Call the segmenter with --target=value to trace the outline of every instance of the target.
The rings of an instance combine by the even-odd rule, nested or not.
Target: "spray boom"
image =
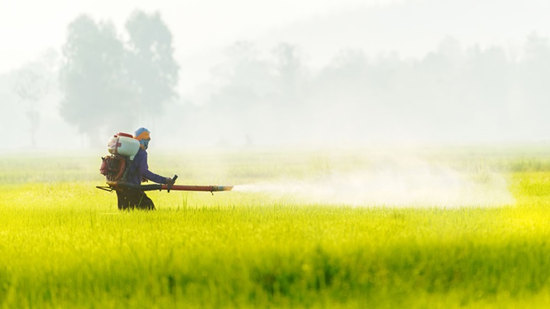
[[[107,181],[107,186],[96,186],[96,188],[110,192],[114,190],[122,190],[128,188],[138,189],[142,191],[151,191],[160,190],[158,191],[166,190],[168,193],[170,190],[181,191],[196,191],[211,192],[213,195],[213,192],[227,191],[231,191],[233,188],[233,186],[207,185],[184,185],[154,184],[138,185],[126,182],[118,181]],[[178,176],[176,175],[171,179],[175,182]]]

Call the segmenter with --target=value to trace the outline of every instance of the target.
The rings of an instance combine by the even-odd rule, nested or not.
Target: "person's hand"
[[[170,178],[166,178],[166,183],[169,187],[170,186],[174,185],[175,181],[174,179]]]

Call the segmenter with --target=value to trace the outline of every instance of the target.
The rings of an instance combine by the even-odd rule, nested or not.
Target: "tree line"
[[[514,53],[499,46],[481,47],[477,45],[464,47],[456,40],[450,37],[444,39],[436,49],[421,58],[404,59],[397,53],[388,53],[369,57],[363,50],[344,50],[325,66],[316,69],[309,65],[297,46],[286,44],[277,45],[268,55],[260,53],[252,42],[240,42],[228,49],[226,61],[212,72],[218,85],[202,107],[214,119],[217,126],[260,142],[262,139],[300,142],[314,136],[320,141],[345,139],[362,141],[407,139],[440,140],[523,140],[527,138],[544,139],[550,126],[546,118],[550,113],[550,92],[546,89],[550,77],[550,45],[547,38],[531,33],[522,49]]]
[[[192,102],[187,98],[178,98],[176,91],[180,68],[173,55],[174,51],[171,32],[158,13],[149,14],[136,10],[125,23],[126,36],[122,36],[110,21],[95,21],[87,15],[78,16],[69,26],[56,77],[60,91],[60,116],[89,138],[92,144],[103,144],[105,136],[122,128],[131,128],[151,119],[158,121],[165,129],[181,137],[184,142],[206,138],[215,142],[259,144],[265,142],[299,142],[314,139],[322,141],[340,140],[363,141],[417,138],[461,140],[483,139],[522,140],[526,138],[544,139],[550,126],[545,117],[550,113],[550,93],[545,86],[550,77],[550,46],[548,38],[535,34],[529,35],[521,48],[515,51],[501,47],[462,46],[453,38],[446,38],[431,52],[420,58],[404,58],[394,52],[369,56],[361,49],[343,50],[328,63],[320,67],[313,67],[298,45],[282,43],[265,52],[250,41],[237,42],[225,50],[225,60],[213,66],[210,79],[201,89],[208,89],[205,101]],[[51,77],[53,73],[50,59],[39,64],[31,63],[15,72],[13,92],[21,102],[26,102],[26,114],[30,123],[32,145],[40,122],[40,110],[37,103],[52,86]]]

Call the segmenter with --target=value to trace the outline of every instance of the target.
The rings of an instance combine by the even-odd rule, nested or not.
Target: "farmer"
[[[131,161],[128,172],[127,181],[132,184],[139,186],[142,181],[150,180],[156,183],[163,184],[173,185],[174,181],[173,179],[160,176],[148,170],[147,155],[146,150],[151,139],[149,130],[143,127],[136,130],[133,137],[140,142],[140,148],[135,156],[133,161]],[[140,209],[151,210],[155,209],[153,202],[143,191],[137,188],[128,187],[117,191],[118,205],[118,209],[131,209],[135,208]]]

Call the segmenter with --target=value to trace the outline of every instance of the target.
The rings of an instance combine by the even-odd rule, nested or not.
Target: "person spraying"
[[[130,161],[128,168],[126,180],[128,183],[136,185],[136,187],[130,186],[121,188],[116,190],[118,201],[118,209],[122,210],[135,208],[149,210],[154,210],[155,208],[153,201],[146,195],[144,191],[138,188],[143,180],[149,180],[153,182],[170,186],[174,184],[174,179],[160,176],[150,171],[148,167],[148,158],[147,149],[151,139],[149,130],[142,127],[135,131],[134,138],[139,142],[140,146],[137,153],[132,161]]]
[[[100,169],[100,173],[106,177],[107,186],[96,186],[96,188],[110,192],[115,191],[117,195],[117,203],[118,209],[123,210],[133,209],[154,210],[155,208],[153,201],[145,194],[145,191],[160,190],[166,190],[168,193],[170,190],[183,191],[204,191],[208,192],[231,191],[234,186],[202,185],[174,185],[177,175],[172,178],[164,177],[154,173],[149,170],[147,149],[151,139],[149,130],[143,127],[136,130],[133,136],[130,134],[120,132],[112,136],[107,146],[110,155],[102,157],[102,163]],[[149,180],[157,184],[148,184],[142,185],[141,182]]]

